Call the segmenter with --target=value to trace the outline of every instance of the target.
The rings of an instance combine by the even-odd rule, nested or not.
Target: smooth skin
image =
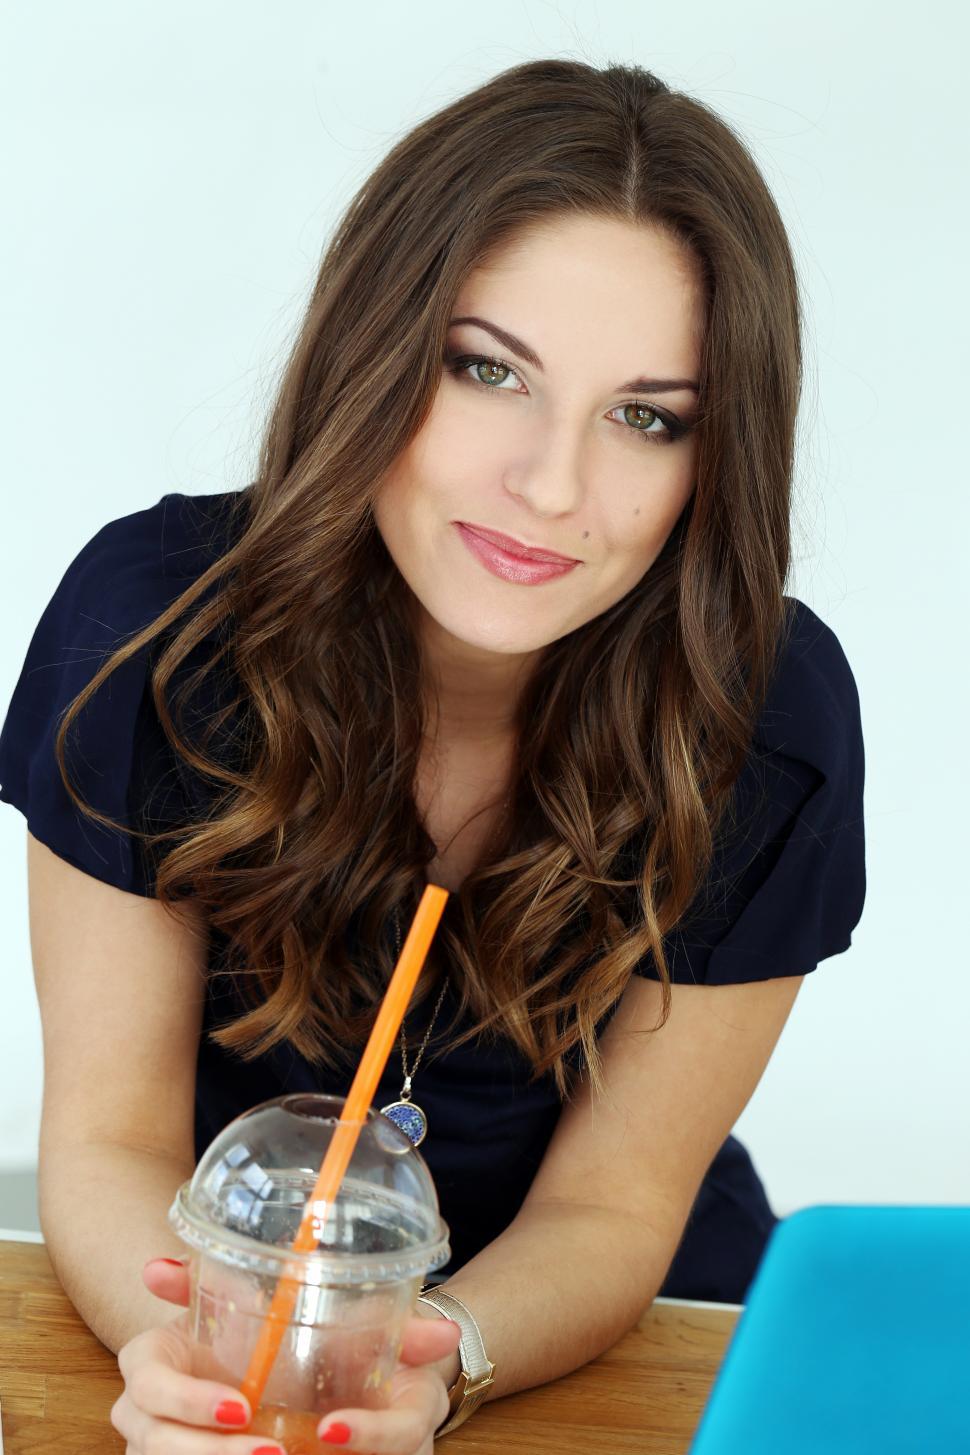
[[[697,460],[696,431],[669,439],[661,413],[688,427],[696,421],[699,396],[690,388],[628,390],[621,386],[638,379],[697,384],[704,325],[703,295],[694,260],[681,244],[655,227],[575,215],[546,221],[505,245],[464,280],[452,310],[446,351],[459,359],[445,365],[434,403],[420,430],[386,472],[373,510],[388,552],[418,600],[423,653],[437,689],[438,733],[467,747],[506,738],[522,683],[546,647],[605,612],[637,585],[659,554],[694,490]],[[513,584],[493,575],[467,550],[455,520],[496,530],[531,546],[575,558],[582,563],[564,576],[536,585]],[[503,343],[470,316],[498,326],[529,347],[539,364]],[[503,367],[457,364],[468,355],[500,360]]]

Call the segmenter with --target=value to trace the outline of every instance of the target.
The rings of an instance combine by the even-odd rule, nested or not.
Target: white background
[[[966,21],[954,5],[693,3],[689,6],[515,3],[340,6],[306,3],[41,4],[7,9],[0,90],[4,134],[2,255],[4,451],[0,710],[5,710],[38,617],[72,556],[107,520],[155,503],[164,492],[208,493],[248,483],[267,404],[332,226],[354,190],[398,136],[443,104],[509,65],[544,55],[637,62],[717,109],[751,145],[789,226],[808,311],[792,593],[810,604],[837,633],[858,681],[866,741],[867,905],[851,949],[809,975],[768,1070],[736,1129],[750,1148],[779,1214],[813,1202],[970,1202],[970,1078],[967,1073],[970,966],[966,945],[966,722],[967,366]],[[0,813],[3,979],[0,1031],[0,1172],[35,1166],[43,1056],[28,944],[24,818],[7,804]]]

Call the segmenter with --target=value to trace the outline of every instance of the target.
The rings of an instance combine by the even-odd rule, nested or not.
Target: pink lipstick
[[[466,546],[491,573],[514,584],[538,584],[565,575],[580,563],[552,552],[524,547],[520,547],[526,554],[518,554],[497,543],[496,539],[488,539],[476,529],[456,520],[455,525]],[[496,532],[488,532],[491,537],[511,542],[511,538],[503,536]]]

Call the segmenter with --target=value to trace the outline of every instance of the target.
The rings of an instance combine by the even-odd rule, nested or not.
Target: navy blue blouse
[[[849,947],[865,897],[863,801],[864,758],[859,701],[854,677],[836,635],[807,605],[794,601],[795,620],[736,788],[735,827],[719,836],[712,868],[692,908],[665,942],[673,982],[721,984],[804,974]],[[52,750],[60,714],[119,642],[154,618],[229,545],[225,513],[236,492],[199,496],[168,493],[157,504],[110,521],[87,542],[66,569],[33,634],[0,734],[0,798],[22,811],[34,836],[75,867],[124,891],[152,897],[153,871],[142,842],[95,823],[75,807],[64,789]],[[429,1133],[422,1145],[452,1237],[452,1260],[436,1277],[448,1277],[504,1229],[520,1208],[555,1127],[561,1109],[551,1075],[529,1085],[529,1066],[512,1042],[473,1042],[436,1056],[432,1039],[414,1084],[414,1098],[428,1114]],[[158,648],[153,642],[116,671],[81,712],[69,736],[69,767],[87,802],[125,825],[156,828],[188,822],[206,794],[168,744],[153,705],[149,678]],[[745,1148],[732,1136],[724,1143],[705,1177],[662,1294],[741,1302],[776,1218]],[[312,1066],[286,1044],[248,1063],[215,1045],[206,1033],[247,1008],[221,976],[208,989],[198,1055],[195,1137],[197,1158],[226,1122],[258,1102],[295,1090],[348,1091],[354,1063],[340,1076]],[[398,1099],[403,1076],[393,1057],[378,1090],[377,1106]],[[407,1020],[409,1048],[420,1044],[429,1011],[422,1005]],[[441,1025],[450,1024],[455,1007],[448,994],[440,1012]],[[657,979],[648,955],[636,972]],[[213,934],[213,964],[226,947]]]

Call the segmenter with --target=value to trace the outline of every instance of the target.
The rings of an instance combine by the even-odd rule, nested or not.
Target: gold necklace
[[[446,979],[423,1041],[412,1068],[408,1071],[406,1056],[406,1041],[403,1021],[401,1027],[401,1050],[404,1081],[399,1100],[382,1107],[380,1111],[402,1129],[416,1147],[425,1139],[428,1129],[428,1119],[423,1109],[411,1100],[411,1086],[429,1039],[434,1023],[448,987]],[[396,906],[393,911],[397,957],[400,957],[401,946],[398,914]]]

